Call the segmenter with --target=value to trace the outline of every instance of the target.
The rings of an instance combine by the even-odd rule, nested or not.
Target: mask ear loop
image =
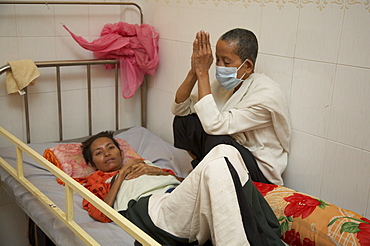
[[[241,76],[240,80],[244,81],[244,79],[241,79],[245,76],[246,72]]]
[[[245,64],[248,59],[248,57],[237,69],[237,71]]]
[[[245,64],[248,59],[248,57],[237,69],[237,71]],[[242,78],[245,76],[246,72],[241,76],[241,78],[240,79],[244,81]]]

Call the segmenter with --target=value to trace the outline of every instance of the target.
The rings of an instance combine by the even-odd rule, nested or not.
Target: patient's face
[[[104,172],[109,172],[119,170],[123,165],[122,153],[120,149],[116,147],[112,140],[108,138],[104,137],[102,137],[97,139],[91,144],[90,148],[92,155],[92,159],[97,169],[98,169]]]

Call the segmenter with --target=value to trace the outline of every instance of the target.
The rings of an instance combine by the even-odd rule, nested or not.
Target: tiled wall
[[[149,78],[148,105],[148,129],[172,143],[172,117],[170,107],[175,92],[189,69],[192,42],[197,31],[203,29],[210,33],[213,46],[221,34],[234,27],[243,27],[253,30],[259,39],[260,50],[257,62],[257,72],[264,72],[282,85],[289,103],[293,132],[289,165],[284,175],[286,185],[370,217],[370,109],[370,6],[368,2],[357,0],[314,1],[224,0],[139,0],[144,14],[144,22],[153,25],[160,34],[160,64],[155,75]],[[129,23],[138,22],[138,17],[135,11],[114,7],[36,6],[0,5],[0,67],[8,61],[29,58],[34,60],[79,59],[92,58],[91,53],[78,46],[60,25],[65,24],[74,32],[90,41],[96,38],[105,23],[128,19]],[[19,96],[7,96],[5,90],[5,75],[0,76],[0,125],[24,140],[24,123],[23,116],[19,109],[24,106]],[[46,75],[30,88],[30,96],[41,101],[41,106],[31,105],[33,118],[54,112],[55,104],[45,101],[55,97],[55,88],[49,88]],[[65,97],[72,100],[66,110],[72,119],[82,115],[73,111],[74,104],[79,103],[86,97],[80,90],[86,86],[82,83],[68,83],[64,89]],[[106,81],[110,74],[102,68],[93,84],[99,102],[112,99],[104,96],[113,87]],[[56,124],[52,117],[47,117],[43,126],[34,126],[33,138],[39,141],[46,141]],[[85,133],[86,129],[81,125],[71,125],[67,138]],[[95,124],[95,130],[112,127],[110,113],[103,121]],[[137,107],[137,98],[132,102],[126,103],[128,108]],[[122,119],[130,124],[138,123],[137,119]]]
[[[257,60],[257,72],[264,72],[282,85],[289,103],[293,133],[288,167],[284,175],[286,185],[296,189],[319,197],[327,201],[370,217],[370,44],[370,4],[362,1],[292,1],[244,0],[209,0],[143,1],[145,20],[155,26],[160,35],[160,64],[157,74],[151,79],[149,95],[149,129],[172,142],[171,124],[173,116],[169,112],[175,91],[184,78],[189,68],[192,42],[197,31],[203,29],[211,34],[211,41],[214,46],[220,34],[234,27],[243,27],[253,30],[259,39],[260,51]]]

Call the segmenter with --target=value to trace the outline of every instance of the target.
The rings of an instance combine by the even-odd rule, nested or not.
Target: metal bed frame
[[[47,61],[35,62],[37,67],[56,67],[57,85],[58,109],[59,135],[59,140],[63,140],[62,110],[61,105],[61,97],[60,74],[60,67],[65,66],[71,66],[82,65],[86,66],[88,89],[88,113],[89,135],[92,135],[91,99],[91,65],[108,64],[115,64],[115,86],[117,91],[118,85],[118,66],[119,62],[115,60],[67,60],[63,61]],[[0,1],[0,5],[10,4],[23,5],[89,5],[87,6],[96,5],[107,5],[130,6],[136,7],[138,9],[140,17],[140,24],[143,24],[143,13],[141,8],[138,4],[131,2],[93,2],[71,1]],[[146,119],[147,113],[147,87],[145,77],[141,87],[141,125],[146,128],[147,117]],[[31,143],[30,134],[30,129],[29,110],[28,103],[27,88],[25,88],[26,93],[24,96],[25,113],[26,125],[26,131],[27,143]],[[118,130],[119,122],[118,95],[116,92],[115,99],[115,108],[116,130]],[[10,65],[6,65],[0,68],[0,75],[10,69]]]
[[[61,61],[49,61],[35,62],[35,65],[40,68],[51,67],[55,67],[56,71],[57,89],[58,111],[59,135],[59,140],[62,141],[63,139],[62,107],[61,88],[61,83],[60,68],[64,66],[86,66],[87,77],[88,99],[88,119],[89,135],[92,135],[92,115],[91,92],[91,65],[114,64],[115,66],[115,91],[118,93],[115,93],[115,126],[117,131],[119,127],[119,113],[118,72],[118,66],[119,62],[116,60],[63,60]],[[147,103],[146,99],[147,95],[147,87],[145,78],[141,86],[141,125],[146,128],[146,119]],[[26,125],[26,129],[27,143],[31,143],[30,134],[29,104],[28,99],[27,87],[24,89],[26,93],[24,96],[25,113]],[[0,75],[10,69],[10,65],[6,65],[0,68]]]

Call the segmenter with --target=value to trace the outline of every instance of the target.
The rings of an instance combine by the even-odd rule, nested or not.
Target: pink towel
[[[115,59],[120,61],[120,77],[122,89],[122,96],[125,98],[129,98],[133,96],[138,87],[142,84],[145,74],[153,75],[158,66],[158,44],[159,34],[155,31],[153,27],[147,24],[135,25],[122,22],[119,22],[114,24],[106,24],[101,32],[100,38],[97,39],[92,42],[88,42],[83,38],[74,34],[65,26],[64,27],[72,36],[79,45],[85,49],[93,51],[94,56],[99,59]],[[106,69],[113,69],[115,65],[107,64]]]

